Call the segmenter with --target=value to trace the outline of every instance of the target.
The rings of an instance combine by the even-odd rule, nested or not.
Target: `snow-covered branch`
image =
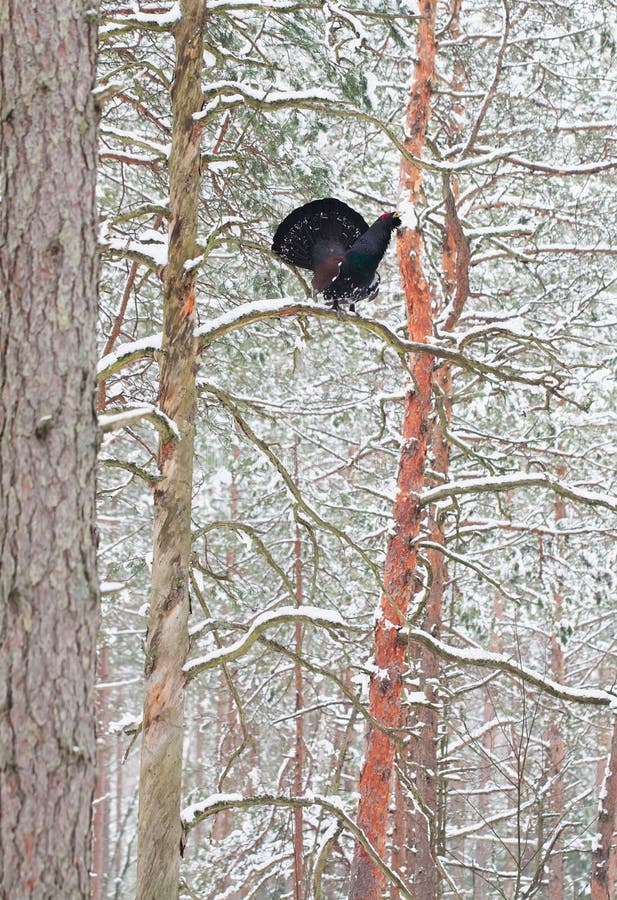
[[[514,473],[510,475],[489,477],[471,478],[456,482],[447,482],[424,492],[420,499],[420,506],[424,507],[451,497],[480,493],[501,492],[523,487],[544,487],[563,497],[590,505],[603,507],[617,513],[617,497],[609,494],[601,494],[566,484],[543,473]]]
[[[310,303],[303,303],[287,298],[258,301],[244,304],[198,328],[195,333],[200,345],[200,350],[204,350],[213,342],[226,334],[253,323],[271,318],[279,318],[305,315],[348,324],[376,335],[402,357],[412,353],[428,353],[438,359],[444,360],[485,377],[501,381],[512,381],[525,384],[541,386],[550,389],[558,386],[558,377],[553,373],[543,371],[514,369],[507,366],[494,366],[468,357],[456,350],[440,345],[406,340],[382,321],[360,315]]]
[[[291,13],[306,9],[320,9],[322,5],[321,2],[300,2],[295,2],[287,0],[208,0],[208,13],[219,12],[229,13],[244,10],[250,10],[283,13]]]
[[[159,32],[169,32],[174,24],[178,22],[181,16],[180,1],[176,0],[166,12],[160,13],[146,13],[133,10],[130,14],[109,16],[99,30],[99,39],[104,39],[131,29],[136,29]]]
[[[382,321],[308,302],[302,302],[287,298],[278,298],[245,303],[197,328],[194,333],[200,347],[198,352],[203,352],[215,341],[230,333],[255,323],[269,319],[303,316],[326,319],[338,323],[344,323],[375,335],[402,357],[412,353],[426,353],[489,379],[501,382],[512,382],[551,389],[559,387],[559,377],[555,373],[541,370],[528,370],[489,364],[467,356],[457,350],[442,345],[406,340]],[[161,347],[161,334],[122,345],[115,351],[102,358],[98,366],[98,382],[102,382],[131,362],[148,357],[152,358]]]
[[[141,420],[147,420],[167,439],[173,438],[180,440],[181,436],[176,423],[159,408],[151,404],[142,404],[141,406],[120,411],[99,415],[98,421],[100,430],[104,433],[114,432],[134,424]]]
[[[215,650],[204,656],[191,660],[184,665],[183,669],[189,679],[193,678],[208,669],[234,661],[246,654],[265,631],[286,623],[299,621],[331,629],[344,627],[344,621],[338,613],[308,606],[286,606],[260,614],[253,622],[248,631],[232,645]]]
[[[161,333],[123,344],[115,350],[101,358],[97,367],[97,378],[99,384],[130,363],[137,360],[154,357],[155,353],[161,349],[162,335]]]
[[[267,793],[245,797],[241,793],[213,794],[202,801],[194,803],[182,810],[181,815],[183,830],[188,832],[206,818],[228,809],[249,809],[257,807],[293,809],[298,807],[307,808],[318,806],[338,820],[346,830],[350,832],[375,864],[406,900],[412,900],[412,895],[401,878],[386,864],[367,838],[363,830],[359,828],[342,807],[338,799],[314,794],[302,796],[281,796]]]
[[[153,154],[157,159],[168,160],[171,149],[171,144],[162,144],[129,131],[126,131],[109,125],[105,125],[100,127],[100,133],[103,138],[110,138],[123,145],[137,146]]]
[[[528,159],[510,154],[509,160],[512,164],[529,170],[537,174],[546,175],[569,176],[586,176],[612,170],[617,168],[617,160],[611,160],[604,162],[598,162],[584,163],[572,166],[570,165],[550,165],[540,161]]]
[[[510,675],[545,692],[561,700],[596,706],[612,706],[617,703],[617,695],[601,688],[575,688],[557,682],[535,671],[524,666],[517,661],[503,654],[469,648],[465,649],[454,647],[435,638],[422,629],[410,629],[403,632],[407,637],[424,645],[441,657],[457,663],[495,669]]]

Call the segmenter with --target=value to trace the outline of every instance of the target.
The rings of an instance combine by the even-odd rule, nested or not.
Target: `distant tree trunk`
[[[193,334],[195,322],[195,268],[185,269],[184,262],[197,256],[196,238],[200,180],[200,125],[191,118],[202,106],[201,76],[203,47],[204,5],[200,0],[181,0],[181,20],[175,25],[176,63],[172,92],[173,131],[170,164],[170,190],[169,255],[164,277],[163,339],[160,366],[159,407],[175,422],[181,437],[160,439],[158,462],[162,478],[154,490],[154,530],[151,601],[146,650],[146,680],[141,745],[138,836],[137,900],[170,900],[178,895],[181,830],[180,815],[185,683],[182,668],[188,651],[189,569],[191,546],[191,510],[194,443],[196,344]]]
[[[294,667],[296,717],[295,722],[295,740],[293,790],[295,796],[301,796],[303,792],[304,776],[304,722],[302,710],[304,705],[303,692],[302,664],[296,660]],[[304,900],[304,876],[303,807],[297,806],[293,810],[294,818],[294,900]],[[294,564],[296,599],[298,607],[302,604],[303,594],[302,547],[299,525],[296,523],[294,547]],[[296,621],[295,628],[295,652],[299,656],[302,649],[302,624]],[[296,479],[297,477],[297,445],[296,447]]]
[[[613,720],[612,740],[600,794],[596,831],[592,856],[591,887],[591,900],[615,900],[617,872],[617,847],[615,843],[615,833],[617,829],[617,715]]]
[[[97,145],[95,104],[96,4],[66,0],[40,5],[5,0],[0,15],[0,296],[0,676],[0,894],[5,897],[89,897],[92,802],[96,778],[94,681],[99,610],[95,537],[95,476],[97,432],[94,404],[96,351],[95,339],[98,267],[96,204],[95,200]]]
[[[490,887],[487,870],[492,866],[492,843],[495,837],[492,829],[488,825],[477,838],[474,859],[473,896],[475,900],[488,900],[490,893]],[[489,816],[490,804],[490,795],[486,792],[487,784],[487,768],[491,771],[496,750],[496,737],[494,727],[484,731],[481,742],[486,760],[478,771],[478,788],[480,792],[478,800],[478,814],[481,821],[486,822]],[[493,598],[494,620],[489,643],[489,652],[502,653],[504,648],[503,634],[504,596],[498,591]],[[499,716],[490,688],[486,688],[483,707],[483,724],[487,725]]]
[[[228,683],[229,674],[225,667],[221,667],[219,677],[219,686],[216,699],[216,733],[219,764],[225,770],[227,754],[231,752],[230,745],[232,736],[239,726]],[[238,507],[239,495],[236,474],[236,469],[240,456],[239,444],[235,443],[232,450],[233,463],[231,467],[231,480],[229,488],[230,512],[230,519],[233,523],[238,520]],[[226,809],[216,814],[212,828],[211,834],[212,840],[224,840],[230,833],[232,829],[232,810]],[[226,573],[229,578],[233,577],[236,564],[236,555],[234,543],[230,541],[226,551]],[[225,604],[221,610],[223,618],[229,614],[229,610]],[[229,885],[225,881],[224,890]]]
[[[108,877],[115,879],[116,885],[122,869],[122,854],[124,835],[123,792],[124,735],[122,733],[117,733],[115,741],[115,778],[114,839],[115,843],[112,866]],[[119,701],[117,707],[122,708]]]
[[[412,881],[414,892],[419,897],[429,897],[435,900],[441,896],[440,878],[436,862],[439,839],[439,725],[441,717],[438,687],[441,675],[438,657],[427,649],[412,645],[411,656],[415,659],[419,677],[419,687],[426,697],[428,705],[417,708],[411,724],[412,736],[405,755],[409,758],[409,774],[415,785],[419,802],[412,811],[407,829],[409,847],[407,869]],[[441,632],[443,588],[445,581],[445,567],[443,555],[438,551],[430,551],[429,561],[432,569],[432,579],[427,601],[423,629],[439,639]],[[439,528],[434,524],[431,539],[444,539]]]
[[[564,816],[565,804],[564,766],[565,756],[565,743],[560,721],[556,713],[552,713],[548,728],[548,776],[551,782],[548,799],[550,814],[549,825],[553,828],[559,828]],[[553,592],[553,627],[551,637],[551,676],[557,683],[563,683],[565,671],[565,657],[559,631],[563,613],[563,595],[557,584]],[[565,868],[562,838],[557,838],[550,856],[548,870],[549,895],[552,900],[562,900],[565,896]],[[557,496],[555,502],[555,523],[558,528],[560,523],[565,517],[565,504],[562,496]],[[565,467],[560,466],[557,470],[559,477],[565,477]]]
[[[413,380],[406,393],[402,432],[402,444],[397,477],[397,495],[393,511],[394,531],[388,543],[384,576],[385,590],[381,597],[379,621],[375,633],[375,673],[371,678],[369,701],[371,715],[387,729],[398,729],[401,723],[402,674],[405,668],[406,646],[398,635],[418,585],[416,544],[422,518],[418,497],[423,487],[431,402],[433,358],[427,353],[414,355],[410,360]],[[395,742],[387,733],[372,724],[368,728],[365,758],[360,778],[360,796],[357,821],[380,856],[385,853]],[[421,154],[429,116],[435,53],[434,25],[436,0],[421,0],[417,44],[417,63],[407,111],[406,147],[413,155]],[[432,294],[422,268],[422,239],[419,231],[406,227],[397,241],[406,302],[409,337],[413,340],[424,341],[432,334]],[[352,867],[349,900],[379,900],[383,891],[383,874],[357,843]],[[402,169],[404,199],[415,206],[419,199],[420,172],[404,161]]]
[[[97,699],[97,766],[98,774],[95,794],[93,840],[93,876],[91,900],[101,900],[105,895],[105,882],[108,874],[109,852],[109,821],[110,817],[109,782],[109,756],[107,744],[107,734],[109,722],[108,689],[99,688]],[[97,676],[99,682],[106,682],[109,677],[109,645],[105,642],[99,650]]]
[[[391,864],[393,868],[405,881],[408,877],[407,866],[408,861],[407,844],[407,825],[408,821],[407,798],[399,775],[395,772],[394,781],[394,806],[392,818],[392,845]],[[397,886],[391,884],[390,891],[390,900],[399,900],[401,894]]]

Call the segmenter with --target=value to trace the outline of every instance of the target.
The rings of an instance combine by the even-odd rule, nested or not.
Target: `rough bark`
[[[439,774],[439,728],[442,715],[439,687],[441,669],[438,657],[428,649],[412,642],[410,646],[410,657],[415,662],[420,688],[427,698],[427,705],[415,708],[409,722],[411,736],[405,755],[409,761],[411,778],[415,783],[417,798],[408,826],[410,849],[406,866],[417,896],[436,898],[441,897],[441,880],[437,859],[443,853],[445,800]],[[469,293],[469,246],[458,217],[456,202],[458,187],[456,176],[443,180],[445,218],[442,263],[443,305],[449,310],[442,328],[451,332],[460,317]],[[443,598],[448,576],[447,567],[441,547],[445,542],[442,522],[435,518],[431,509],[427,522],[432,548],[426,552],[431,572],[431,584],[426,601],[423,629],[436,638],[441,634]],[[452,366],[446,361],[433,376],[440,411],[433,416],[430,440],[431,467],[447,481],[450,462],[450,449],[445,430],[450,424],[452,412]],[[435,61],[434,20],[428,17],[418,34],[419,58],[416,95],[412,94],[410,105],[415,104],[413,120],[417,128],[416,152],[420,152],[428,120],[431,85],[434,79]],[[460,0],[451,2],[449,29],[453,39],[457,39],[459,30]],[[455,108],[448,127],[452,142],[459,138],[460,130]],[[453,87],[461,84],[462,71],[455,65]],[[416,203],[419,186],[415,179],[410,186],[411,197]]]
[[[383,727],[368,726],[365,758],[360,778],[360,795],[357,823],[382,858],[385,852],[392,773],[396,745],[394,737],[401,723],[402,676],[406,666],[406,647],[398,635],[418,586],[416,541],[423,515],[418,500],[423,487],[431,400],[433,358],[428,353],[410,357],[412,381],[406,393],[402,431],[402,441],[397,478],[397,495],[393,511],[394,531],[388,543],[384,576],[385,589],[380,602],[380,617],[375,633],[375,670],[370,682],[369,705],[371,714]],[[417,45],[417,62],[407,110],[406,148],[415,155],[421,154],[429,116],[435,54],[434,24],[436,0],[421,0]],[[413,340],[426,341],[432,333],[432,294],[422,268],[422,237],[418,231],[406,227],[398,239],[398,252],[405,296],[409,337]],[[353,860],[349,895],[352,900],[377,900],[383,893],[383,874],[358,843]],[[419,198],[420,172],[405,162],[402,169],[402,187],[405,200],[415,206]]]
[[[195,268],[185,269],[184,262],[197,256],[196,238],[200,180],[200,126],[191,118],[202,106],[201,76],[203,47],[204,5],[200,0],[182,0],[181,19],[175,27],[176,64],[172,93],[173,134],[170,161],[170,190],[169,255],[164,277],[163,335],[159,397],[159,407],[176,422],[181,438],[161,439],[158,461],[162,479],[155,487],[152,585],[145,667],[146,680],[142,731],[139,800],[137,887],[137,900],[168,900],[178,895],[181,830],[180,816],[185,682],[182,669],[188,651],[189,565],[191,546],[191,510],[194,443],[196,348],[193,332],[195,323]]]
[[[41,6],[7,0],[0,11],[0,196],[0,523],[0,896],[8,898],[89,896],[91,806],[95,783],[95,659],[99,612],[95,538],[95,475],[97,432],[94,406],[95,338],[98,267],[96,203],[96,113],[92,92],[95,83],[96,17],[87,14],[95,5],[66,0]]]

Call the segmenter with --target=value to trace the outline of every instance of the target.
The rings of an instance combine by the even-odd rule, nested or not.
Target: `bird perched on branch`
[[[348,305],[352,312],[357,301],[376,298],[379,284],[378,266],[388,246],[393,231],[402,224],[397,212],[384,213],[369,227],[361,215],[343,202],[331,197],[313,201],[293,210],[279,225],[274,236],[272,250],[285,261],[313,272],[312,283],[314,294],[321,294],[328,305],[336,309],[341,305]]]

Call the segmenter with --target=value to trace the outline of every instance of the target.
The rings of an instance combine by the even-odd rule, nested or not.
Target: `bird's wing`
[[[341,265],[344,259],[344,254],[330,255],[322,260],[322,261],[315,269],[315,273],[312,282],[313,289],[317,292],[323,292],[337,277],[340,271]]]
[[[313,201],[292,211],[280,224],[274,236],[272,248],[282,259],[297,266],[309,269],[314,272],[321,268],[328,259],[344,254],[367,229],[368,225],[361,215],[346,204],[334,198],[326,198]]]

